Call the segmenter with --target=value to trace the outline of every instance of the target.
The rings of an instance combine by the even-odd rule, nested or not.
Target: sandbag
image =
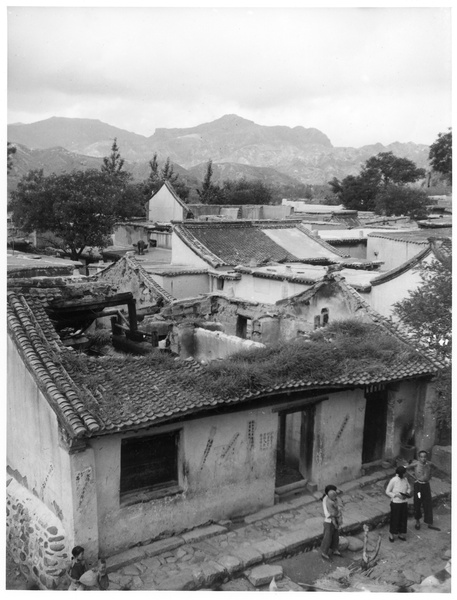
[[[80,577],[79,582],[84,585],[89,587],[96,586],[98,581],[98,573],[93,570],[88,570]]]

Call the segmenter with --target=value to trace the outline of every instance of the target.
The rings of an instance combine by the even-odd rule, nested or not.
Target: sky
[[[316,128],[326,134],[334,146],[360,147],[365,144],[403,142],[430,144],[451,126],[451,11],[449,7],[333,8],[281,7],[222,8],[214,6],[162,8],[88,7],[71,8],[59,6],[36,7],[12,6],[7,7],[7,101],[8,123],[30,123],[53,117],[92,118],[150,137],[157,128],[186,128],[209,122],[232,113],[262,125]]]

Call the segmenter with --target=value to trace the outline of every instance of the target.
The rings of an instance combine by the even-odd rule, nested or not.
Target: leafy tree
[[[362,173],[360,176],[348,176],[341,181],[336,178],[329,182],[330,187],[332,191],[337,197],[340,203],[344,205],[347,209],[369,211],[374,210],[376,194],[377,194],[379,181],[374,182],[369,174]]]
[[[378,180],[380,185],[386,186],[392,183],[402,185],[413,182],[425,177],[425,170],[421,168],[417,168],[414,162],[406,158],[397,157],[391,152],[383,152],[367,160],[363,168],[363,172],[370,175],[373,182]]]
[[[9,173],[13,165],[12,156],[12,155],[16,153],[17,149],[14,145],[9,142],[7,142],[7,172]]]
[[[336,178],[329,182],[332,191],[346,208],[358,210],[376,210],[377,200],[378,195],[383,194],[390,185],[402,186],[412,183],[425,176],[425,170],[417,167],[410,159],[395,157],[392,152],[384,152],[372,157],[365,162],[359,175],[346,177],[341,181]],[[386,199],[384,194],[383,199],[384,203]]]
[[[423,191],[404,186],[389,184],[376,194],[374,211],[378,214],[384,214],[388,216],[395,215],[407,215],[416,220],[425,219],[427,215],[427,206],[429,202],[427,194]]]
[[[222,192],[224,203],[237,205],[248,204],[270,204],[272,199],[272,192],[267,186],[260,181],[249,181],[244,178],[236,181],[230,180],[223,181]]]
[[[212,177],[213,173],[212,160],[209,160],[206,171],[201,190],[197,190],[200,200],[204,204],[224,204],[224,197],[221,188],[216,184],[212,184]]]
[[[434,171],[441,173],[447,176],[450,182],[452,179],[452,130],[450,127],[448,133],[439,133],[436,141],[430,146],[429,159],[432,167]]]
[[[15,223],[25,232],[37,231],[41,233],[51,233],[61,240],[60,246],[68,256],[75,260],[79,258],[86,246],[106,247],[109,243],[109,239],[113,226],[119,215],[119,207],[122,203],[123,188],[107,172],[92,169],[84,171],[75,171],[58,175],[53,174],[45,177],[42,170],[31,171],[21,179],[16,190],[12,192],[10,207],[13,213]]]
[[[452,333],[452,256],[440,252],[435,243],[434,244],[436,258],[429,263],[422,263],[420,268],[421,284],[416,290],[410,292],[408,297],[394,305],[394,312],[400,319],[415,335],[421,343],[425,343],[448,363],[448,368],[444,369],[437,379],[437,396],[434,407],[436,412],[438,426],[442,434],[448,432],[451,421],[451,379]]]

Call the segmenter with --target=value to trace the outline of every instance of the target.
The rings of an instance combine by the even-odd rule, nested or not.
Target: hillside
[[[116,137],[123,157],[131,163],[146,165],[156,151],[161,162],[168,156],[173,163],[189,170],[196,176],[202,177],[202,166],[210,160],[219,167],[222,179],[228,177],[223,173],[230,173],[230,178],[250,177],[255,167],[271,171],[258,171],[260,178],[274,179],[284,175],[303,183],[314,184],[324,184],[334,177],[341,178],[358,173],[365,160],[380,152],[391,151],[398,156],[411,159],[420,167],[428,167],[428,145],[395,142],[387,146],[376,143],[359,148],[335,147],[324,133],[314,128],[275,126],[263,126],[235,115],[226,115],[217,120],[190,128],[158,128],[152,136],[148,137],[122,130],[97,120],[60,118],[56,117],[32,124],[16,124],[8,126],[8,140],[36,150],[50,149],[59,146],[73,153],[90,157],[101,158],[109,154],[113,139]],[[135,171],[142,171],[143,167],[135,167]]]

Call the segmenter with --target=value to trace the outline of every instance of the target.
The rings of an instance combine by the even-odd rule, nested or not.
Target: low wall
[[[20,567],[21,572],[31,581],[35,582],[43,589],[56,589],[60,585],[64,584],[68,578],[66,574],[70,562],[71,548],[61,521],[35,496],[13,478],[7,478],[7,499],[6,503],[7,523],[7,544],[12,554],[14,560]]]
[[[246,350],[254,348],[265,348],[264,344],[244,339],[234,336],[230,336],[220,332],[215,332],[200,328],[194,329],[194,358],[198,360],[213,360],[226,357],[242,350]]]

